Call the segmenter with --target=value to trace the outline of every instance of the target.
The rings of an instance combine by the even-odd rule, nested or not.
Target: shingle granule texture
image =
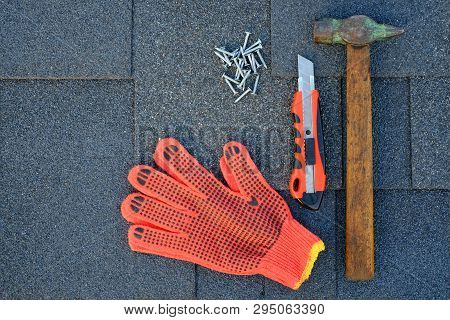
[[[197,269],[198,273],[198,280],[197,299],[223,299],[232,300],[241,299],[245,300],[249,299],[253,300],[262,299],[264,291],[264,278],[261,276],[239,276],[220,273],[199,266]]]
[[[411,102],[412,108],[411,112],[412,140],[412,162],[413,187],[421,189],[450,189],[450,161],[449,145],[450,135],[449,129],[450,109],[450,80],[447,78],[437,78],[433,79],[421,78],[411,79]]]
[[[374,176],[374,184],[375,188],[384,189],[406,189],[410,188],[411,174],[410,143],[411,143],[409,115],[410,117],[409,106],[408,83],[407,79],[391,78],[393,79],[380,79],[375,78],[372,85],[373,103],[372,117],[373,119],[373,152],[374,162],[373,166]]]
[[[0,14],[1,27],[0,32],[0,37],[2,44],[0,48],[0,76],[4,78],[34,77],[86,77],[95,78],[102,77],[113,78],[130,76],[131,60],[131,2],[120,0],[98,1],[86,1],[78,4],[71,0],[50,0],[40,1],[28,0],[22,1],[2,0]]]

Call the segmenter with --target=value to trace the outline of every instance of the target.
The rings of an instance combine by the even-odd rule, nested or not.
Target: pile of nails
[[[227,71],[222,76],[225,82],[230,88],[234,95],[238,94],[238,90],[243,91],[236,99],[235,103],[239,101],[249,93],[256,94],[256,92],[260,75],[257,70],[263,66],[267,70],[267,66],[264,60],[261,52],[262,48],[262,43],[259,38],[255,43],[248,45],[248,41],[250,36],[250,32],[245,32],[245,37],[243,45],[233,51],[228,51],[223,47],[216,47],[214,53],[218,57],[219,57],[224,67]],[[228,75],[227,72],[231,72]]]

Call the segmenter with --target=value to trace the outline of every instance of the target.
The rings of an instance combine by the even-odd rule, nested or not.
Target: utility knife
[[[326,181],[324,150],[323,136],[319,106],[319,92],[315,89],[314,80],[314,65],[310,60],[298,55],[298,89],[295,93],[291,107],[291,111],[294,116],[295,142],[294,163],[294,167],[291,173],[289,187],[292,197],[299,200],[302,205],[313,210],[317,210],[320,206]]]

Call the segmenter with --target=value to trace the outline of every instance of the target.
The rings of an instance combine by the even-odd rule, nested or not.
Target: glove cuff
[[[301,225],[294,218],[289,218],[283,225],[278,239],[262,260],[260,267],[260,273],[265,276],[280,283],[296,290],[300,287],[303,282],[309,278],[311,271],[319,253],[325,249],[324,243],[316,236]]]

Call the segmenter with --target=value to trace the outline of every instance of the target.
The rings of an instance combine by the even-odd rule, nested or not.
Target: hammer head
[[[324,19],[314,22],[314,28],[313,32],[315,42],[329,44],[350,44],[356,46],[364,46],[376,41],[382,40],[402,34],[405,30],[384,24],[379,24],[367,16],[361,15],[356,15],[345,19]]]

